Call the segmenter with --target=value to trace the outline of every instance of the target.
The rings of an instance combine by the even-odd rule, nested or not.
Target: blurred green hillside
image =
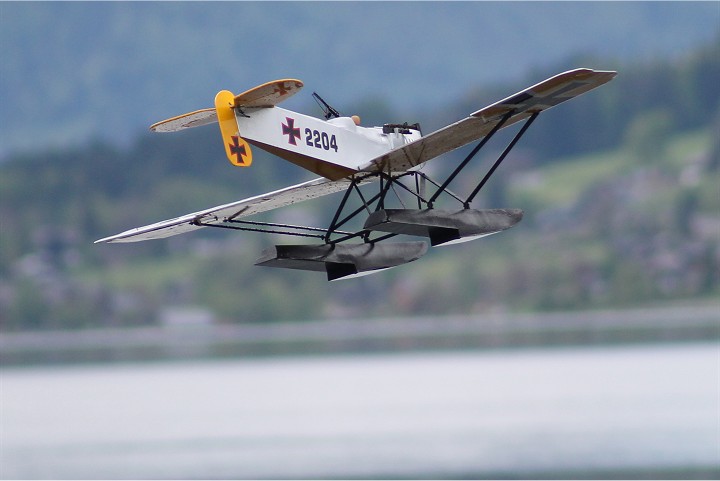
[[[252,266],[264,246],[288,240],[250,233],[200,232],[157,241],[120,245],[93,245],[93,240],[130,228],[256,194],[310,178],[303,170],[258,151],[252,169],[233,169],[226,161],[216,128],[206,127],[175,135],[143,136],[126,149],[98,142],[70,149],[13,156],[0,165],[0,327],[1,331],[155,324],[184,309],[220,322],[259,322],[276,320],[470,313],[503,310],[554,310],[646,305],[660,302],[716,299],[720,293],[720,122],[720,46],[715,42],[668,63],[618,67],[620,75],[606,87],[540,116],[528,135],[501,167],[475,203],[480,208],[523,207],[526,218],[514,229],[480,241],[433,250],[420,261],[369,277],[328,284],[323,275]],[[538,71],[528,82],[470,92],[455,108],[426,112],[422,118],[396,119],[434,123],[460,119],[473,110],[548,76]],[[269,214],[275,221],[326,226],[339,199],[333,196]],[[485,155],[453,189],[461,191],[481,178],[493,159]],[[394,121],[398,114],[387,104],[356,105],[365,118],[384,115]],[[442,177],[467,149],[429,163],[431,174]],[[488,144],[491,153],[505,146]]]

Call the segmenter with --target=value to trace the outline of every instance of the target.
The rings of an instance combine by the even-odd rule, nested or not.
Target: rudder
[[[231,92],[227,90],[219,91],[215,98],[215,110],[227,157],[231,164],[236,166],[247,167],[251,165],[252,161],[252,153],[250,146],[246,140],[240,137],[234,111],[234,103],[235,95]]]

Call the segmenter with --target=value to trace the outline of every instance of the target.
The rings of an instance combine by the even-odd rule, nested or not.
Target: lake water
[[[581,475],[592,473],[702,469],[720,475],[720,345],[714,342],[675,345],[509,350],[502,351],[340,356],[45,368],[0,369],[0,475],[4,478],[319,478],[328,477],[531,477],[540,473]]]

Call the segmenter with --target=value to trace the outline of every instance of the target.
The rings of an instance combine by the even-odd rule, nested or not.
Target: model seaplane
[[[423,137],[418,124],[387,124],[381,127],[362,127],[357,117],[343,117],[317,94],[312,94],[324,110],[324,120],[277,107],[280,103],[299,92],[304,85],[300,80],[286,79],[269,82],[237,95],[225,90],[216,94],[214,107],[193,112],[156,123],[149,128],[156,132],[172,132],[218,122],[228,160],[235,166],[249,167],[253,160],[253,148],[260,148],[314,173],[320,177],[300,184],[127,231],[95,242],[131,242],[163,238],[203,228],[218,228],[280,234],[317,239],[311,244],[277,245],[265,250],[255,265],[325,272],[329,280],[358,276],[390,268],[416,260],[427,252],[427,243],[421,240],[385,242],[398,235],[426,238],[433,247],[472,240],[508,229],[521,220],[523,211],[516,209],[472,209],[471,203],[504,159],[541,112],[593,89],[611,80],[617,72],[577,69],[560,74],[480,110],[457,122]],[[323,228],[247,220],[249,216],[341,191],[345,192],[329,225]],[[470,194],[462,197],[450,191],[448,186],[499,129],[524,121],[512,140]],[[477,145],[443,182],[434,181],[419,169],[425,162],[476,141]],[[413,208],[388,208],[391,189],[411,196]],[[341,230],[352,219],[363,213],[368,214],[360,230]],[[435,205],[441,195],[458,204],[454,208],[442,209]],[[363,193],[359,186],[375,181],[378,187],[372,195]],[[345,214],[351,196],[358,199],[361,206]]]

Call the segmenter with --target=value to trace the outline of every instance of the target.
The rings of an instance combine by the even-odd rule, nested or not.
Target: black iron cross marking
[[[545,96],[527,92],[521,93],[503,102],[503,105],[519,106],[522,111],[540,110],[547,109],[565,101],[573,96],[566,94],[586,85],[586,83],[575,81]]]
[[[245,163],[244,156],[248,155],[247,154],[245,146],[240,144],[238,136],[231,136],[233,143],[229,144],[231,155],[237,155],[237,164],[241,164]]]
[[[279,83],[275,89],[274,89],[273,93],[279,94],[280,98],[281,97],[288,94],[289,92],[287,88],[285,87],[283,83]]]
[[[289,143],[292,145],[297,145],[296,139],[300,139],[300,129],[294,127],[294,119],[287,117],[286,116],[287,124],[282,124],[283,135],[288,135],[289,139]]]

